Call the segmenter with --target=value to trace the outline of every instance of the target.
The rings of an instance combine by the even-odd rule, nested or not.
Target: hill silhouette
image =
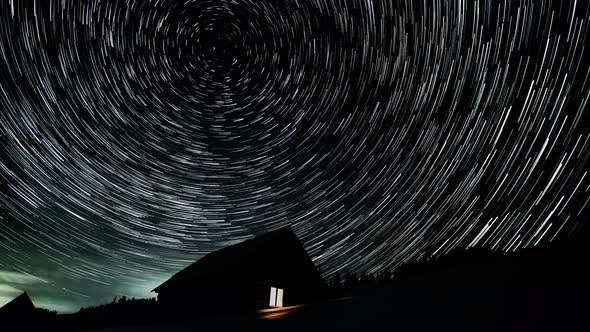
[[[395,279],[400,280],[425,277],[429,275],[443,277],[453,275],[449,271],[454,271],[458,274],[469,271],[470,276],[479,273],[491,273],[499,277],[505,277],[514,281],[519,280],[526,283],[545,282],[567,282],[575,280],[582,281],[586,274],[586,268],[589,256],[590,239],[588,230],[586,228],[574,236],[562,238],[552,243],[540,246],[525,248],[512,252],[496,252],[481,248],[473,248],[453,251],[446,255],[439,257],[409,262],[399,267],[395,272]]]

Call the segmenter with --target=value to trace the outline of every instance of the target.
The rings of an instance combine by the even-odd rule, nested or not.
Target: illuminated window
[[[279,288],[271,287],[270,296],[270,301],[269,305],[272,307],[283,307],[283,296],[284,290]]]

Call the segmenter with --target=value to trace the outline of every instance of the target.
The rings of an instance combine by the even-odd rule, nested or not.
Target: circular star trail
[[[507,252],[546,243],[578,230],[590,199],[589,57],[589,5],[581,1],[506,1],[235,0],[3,1],[0,5],[0,298],[18,289],[36,289],[37,301],[61,310],[109,300],[115,295],[147,296],[153,287],[202,255],[281,226],[291,225],[326,277],[337,271],[380,271],[414,259],[472,246]]]

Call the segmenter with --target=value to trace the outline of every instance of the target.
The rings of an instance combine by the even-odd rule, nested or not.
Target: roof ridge
[[[266,243],[268,239],[272,239],[281,234],[285,234],[289,238],[296,241],[299,246],[303,247],[300,241],[290,225],[286,225],[268,232],[257,235],[249,239],[231,245],[209,253],[195,261],[173,275],[167,280],[151,291],[157,291],[171,282],[175,280],[181,280],[187,275],[196,269],[211,269],[210,274],[218,272],[229,265],[235,265],[237,260],[225,262],[219,258],[225,255],[232,257],[235,256],[241,257],[248,256],[264,247],[263,245],[255,247],[255,243]]]

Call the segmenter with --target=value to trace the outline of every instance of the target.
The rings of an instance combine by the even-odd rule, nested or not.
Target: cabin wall
[[[312,302],[322,298],[321,284],[308,282],[307,278],[297,275],[290,276],[288,269],[276,266],[273,271],[268,271],[266,276],[261,271],[247,278],[243,276],[240,280],[233,277],[220,277],[209,280],[194,281],[180,288],[163,290],[158,295],[158,302],[171,307],[187,308],[199,312],[206,312],[210,310],[230,309],[243,310],[269,308],[270,288],[275,287],[284,289],[284,305],[286,306]]]
[[[158,296],[158,301],[164,305],[170,307],[184,307],[193,308],[197,311],[203,311],[236,310],[253,309],[256,307],[256,283],[251,279],[237,279],[233,277],[225,276],[215,278],[195,280],[175,288],[170,287],[159,291]]]

